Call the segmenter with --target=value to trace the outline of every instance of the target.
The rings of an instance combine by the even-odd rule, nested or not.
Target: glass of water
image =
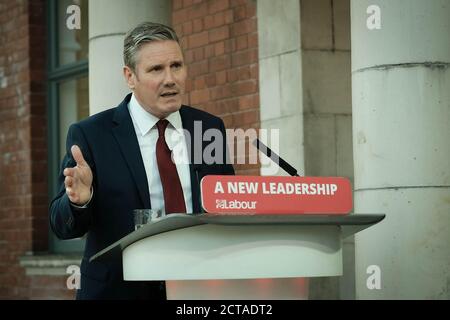
[[[161,210],[145,209],[135,209],[133,211],[135,230],[136,230],[148,223],[153,222],[151,221],[156,221],[162,217],[163,215]]]

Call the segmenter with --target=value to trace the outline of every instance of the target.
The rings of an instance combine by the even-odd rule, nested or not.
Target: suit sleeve
[[[70,150],[72,145],[78,145],[82,152],[83,156],[89,165],[93,173],[95,182],[95,168],[91,160],[92,159],[89,150],[88,145],[82,130],[76,123],[69,128],[66,143],[66,154],[62,162],[58,179],[59,190],[56,196],[52,201],[50,205],[50,224],[53,231],[57,237],[64,240],[81,237],[88,232],[92,221],[93,204],[95,199],[91,200],[87,208],[76,208],[72,206],[68,197],[65,191],[64,178],[63,172],[65,168],[77,166],[73,158]],[[94,197],[95,198],[95,190]]]
[[[220,120],[220,129],[224,138],[223,140],[224,142],[223,150],[225,150],[224,155],[224,162],[222,172],[223,175],[235,175],[234,167],[233,166],[231,160],[229,156],[229,152],[228,148],[226,130],[224,124],[222,120]]]

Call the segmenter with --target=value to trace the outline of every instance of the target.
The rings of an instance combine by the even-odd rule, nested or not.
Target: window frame
[[[59,121],[60,117],[59,108],[59,92],[58,85],[64,81],[75,80],[84,77],[89,76],[89,64],[87,59],[82,60],[65,65],[59,65],[59,55],[58,51],[59,47],[58,18],[58,0],[48,0],[47,15],[47,52],[48,56],[47,63],[47,82],[48,86],[47,91],[47,133],[48,149],[47,153],[48,173],[48,194],[50,202],[55,197],[58,191],[58,178],[61,164],[60,153],[60,142]],[[72,253],[84,251],[85,239],[63,240],[59,240],[49,226],[49,251],[56,253]]]

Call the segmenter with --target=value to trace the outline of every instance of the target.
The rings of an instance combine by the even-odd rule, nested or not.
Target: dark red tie
[[[159,120],[156,125],[158,129],[159,135],[156,145],[156,157],[163,190],[166,214],[173,213],[185,213],[186,210],[182,187],[180,181],[176,167],[171,157],[171,152],[165,140],[165,131],[169,122],[165,120]]]

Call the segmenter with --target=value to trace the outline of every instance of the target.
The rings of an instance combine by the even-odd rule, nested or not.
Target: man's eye
[[[150,67],[149,72],[157,72],[162,70],[162,67],[158,66],[156,66],[151,68]]]
[[[173,68],[177,69],[182,67],[182,64],[180,63],[174,63],[173,65],[172,63],[172,68]]]

